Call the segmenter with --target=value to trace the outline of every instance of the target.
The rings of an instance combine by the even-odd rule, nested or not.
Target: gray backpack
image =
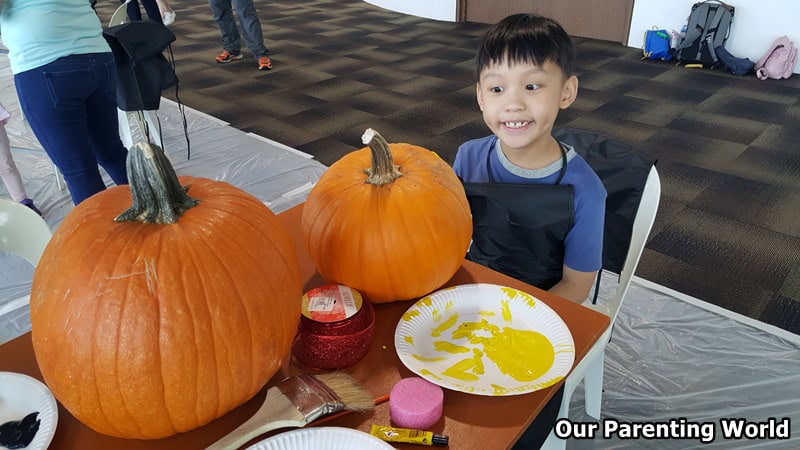
[[[679,62],[701,64],[707,67],[713,67],[721,63],[717,53],[716,48],[723,46],[729,35],[735,8],[721,1],[711,0],[695,3],[692,7],[687,23],[686,32],[676,48],[676,58]]]

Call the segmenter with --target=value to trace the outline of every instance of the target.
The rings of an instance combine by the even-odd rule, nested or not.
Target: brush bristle
[[[346,410],[361,412],[371,411],[374,407],[374,400],[372,395],[368,392],[352,377],[345,373],[336,372],[312,375],[323,383],[341,399],[345,406]]]

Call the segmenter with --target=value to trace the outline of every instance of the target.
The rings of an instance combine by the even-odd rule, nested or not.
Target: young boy
[[[472,260],[578,303],[586,299],[600,269],[606,192],[601,181],[585,161],[570,147],[555,140],[551,134],[558,113],[572,104],[578,92],[578,78],[572,73],[575,51],[570,38],[556,21],[536,15],[518,14],[507,17],[489,29],[480,44],[476,59],[477,99],[485,122],[494,135],[467,142],[460,146],[453,167],[462,180],[469,199],[474,223],[473,242],[467,256]]]

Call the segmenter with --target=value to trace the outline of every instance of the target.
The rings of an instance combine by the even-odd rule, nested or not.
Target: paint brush
[[[372,410],[374,403],[373,397],[349,375],[339,372],[325,374],[290,376],[268,390],[264,403],[253,416],[233,431],[211,445],[205,450],[232,450],[237,449],[250,440],[260,435],[279,428],[294,427],[302,427],[322,416],[345,410],[362,412]]]

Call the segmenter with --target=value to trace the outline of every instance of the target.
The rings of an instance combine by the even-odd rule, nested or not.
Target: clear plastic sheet
[[[800,449],[800,336],[755,321],[639,278],[634,278],[622,307],[605,354],[604,388],[600,423],[585,413],[582,386],[575,390],[570,407],[570,421],[599,423],[595,439],[568,441],[567,449],[638,449],[644,447],[662,449]],[[681,418],[694,423],[710,422],[714,424],[713,442],[704,443],[699,439],[623,439],[615,432],[604,438],[604,419],[622,422],[680,423]],[[739,418],[752,422],[766,422],[771,418],[790,420],[790,439],[742,440],[724,439],[720,420]],[[614,285],[613,278],[605,274],[599,302],[608,297]]]

